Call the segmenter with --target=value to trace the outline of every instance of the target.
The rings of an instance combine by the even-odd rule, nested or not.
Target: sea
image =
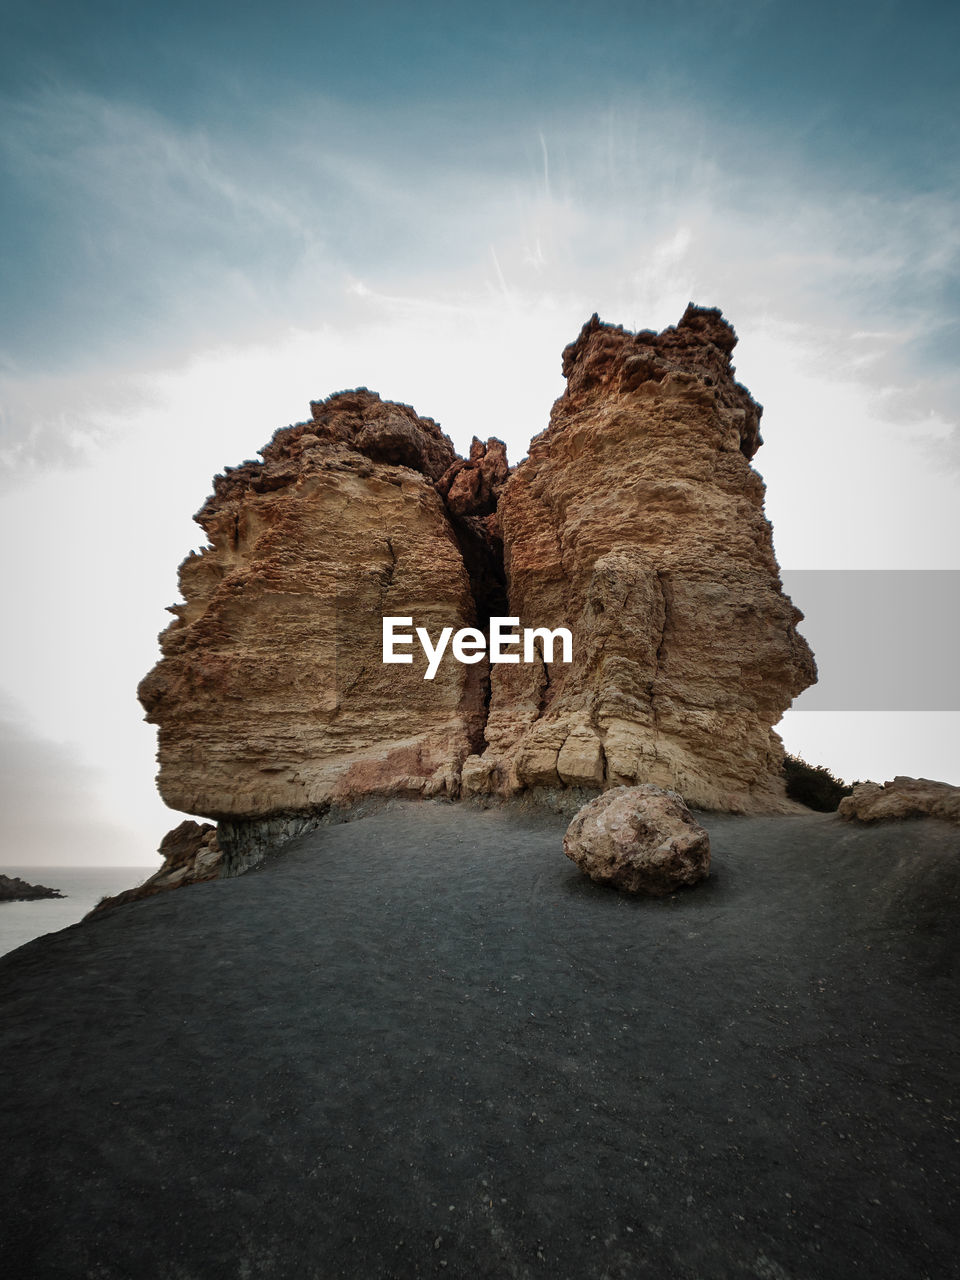
[[[33,939],[58,931],[78,922],[104,897],[141,884],[159,869],[159,861],[156,865],[118,866],[0,866],[0,873],[59,890],[65,897],[28,901],[0,902],[0,956],[13,951]]]

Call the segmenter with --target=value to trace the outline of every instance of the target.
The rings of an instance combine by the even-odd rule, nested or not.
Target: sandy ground
[[[12,1280],[81,1277],[103,1280],[320,1280],[393,1276],[809,1280],[940,1280],[956,1274],[960,1131],[958,1123],[957,924],[960,911],[960,832],[932,820],[854,828],[832,816],[749,818],[706,816],[715,854],[710,882],[661,901],[632,901],[587,882],[559,850],[564,819],[440,804],[393,804],[348,824],[320,829],[244,879],[203,884],[134,904],[28,945],[1,961],[0,1267]]]

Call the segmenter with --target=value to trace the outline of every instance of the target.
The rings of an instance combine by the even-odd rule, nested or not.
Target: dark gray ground
[[[956,1274],[960,1148],[957,1115],[957,923],[960,910],[960,833],[932,820],[855,828],[832,816],[704,819],[714,839],[710,882],[662,901],[632,901],[587,882],[559,850],[565,819],[446,805],[398,805],[300,839],[261,871],[152,898],[30,944],[0,961],[0,1057],[5,1075],[0,1120],[0,1267],[8,1277],[194,1280],[397,1276],[809,1280],[939,1280]]]

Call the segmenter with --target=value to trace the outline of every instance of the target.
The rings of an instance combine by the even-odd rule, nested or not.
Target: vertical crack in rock
[[[475,626],[489,638],[490,618],[497,616],[508,616],[509,608],[502,539],[497,503],[509,473],[505,443],[492,437],[485,444],[475,437],[472,442],[468,459],[457,459],[437,483],[437,489],[444,501],[469,580],[475,609]],[[488,744],[484,736],[489,712],[491,692],[489,661],[477,664],[482,684],[483,720],[473,739],[474,753],[482,752]]]
[[[469,576],[476,609],[477,627],[487,631],[491,616],[505,616],[508,610],[508,602],[501,527],[497,507],[499,497],[509,476],[506,447],[503,441],[492,437],[485,443],[474,437],[468,459],[457,459],[437,482],[437,489],[444,501]]]
[[[391,538],[387,537],[385,542],[390,558],[381,580],[383,590],[382,595],[382,601],[384,601],[392,585],[397,566],[397,556]]]
[[[657,686],[664,660],[664,653],[668,628],[670,624],[670,616],[671,606],[669,588],[669,580],[663,571],[658,569],[655,574],[663,612],[663,619],[654,659],[654,670],[649,684],[650,704],[655,736],[659,734],[659,724],[657,706],[658,688]]]

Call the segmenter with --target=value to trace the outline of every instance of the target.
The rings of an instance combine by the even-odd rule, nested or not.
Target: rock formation
[[[64,895],[57,890],[46,886],[30,884],[19,877],[11,877],[0,873],[0,902],[11,901],[21,901],[63,897]]]
[[[474,624],[477,615],[464,556],[436,485],[457,461],[452,446],[433,421],[362,389],[312,404],[313,420],[277,432],[261,457],[217,477],[212,494],[196,517],[212,545],[186,559],[179,572],[184,604],[172,607],[176,618],[161,638],[164,658],[140,686],[140,699],[159,731],[160,791],[170,807],[219,819],[250,818],[315,810],[371,792],[456,794],[460,761],[481,743],[484,709],[483,673],[475,667],[446,662],[432,682],[424,682],[424,661],[405,666],[382,665],[382,615],[408,616],[432,631]]]
[[[734,379],[730,356],[737,337],[718,311],[689,306],[676,329],[632,334],[592,318],[563,355],[568,388],[554,406],[550,423],[512,475],[499,503],[511,610],[525,626],[572,626],[576,644],[572,665],[494,667],[486,752],[463,766],[464,790],[508,794],[533,786],[597,787],[647,781],[674,788],[697,806],[729,810],[786,809],[780,740],[772,729],[794,697],[817,678],[812,654],[795,627],[801,616],[782,593],[769,524],[763,513],[764,484],[748,462],[760,444],[760,408]]]
[[[239,868],[255,858],[267,831],[293,834],[332,806],[347,806],[366,794],[507,796],[532,789],[595,789],[641,781],[670,786],[701,807],[749,811],[789,808],[781,775],[782,749],[773,727],[793,697],[816,677],[812,656],[795,628],[800,616],[782,592],[763,504],[764,486],[748,463],[759,444],[760,408],[734,379],[730,356],[736,336],[717,311],[690,306],[676,328],[632,334],[592,319],[563,354],[568,386],[526,460],[510,472],[503,442],[474,440],[468,459],[459,458],[435,422],[361,388],[312,404],[312,420],[278,431],[257,460],[226,470],[196,517],[210,544],[180,566],[182,601],[161,640],[163,657],[139,688],[148,719],[159,726],[160,791],[171,807],[219,820],[226,866]],[[424,680],[425,658],[415,645],[411,665],[382,664],[382,617],[408,617],[435,636],[442,627],[485,627],[491,616],[518,616],[523,627],[569,627],[574,638],[572,663],[465,664],[446,658],[433,681]]]
[[[960,788],[946,783],[903,776],[898,776],[882,785],[872,782],[857,784],[850,795],[841,800],[838,812],[842,818],[864,822],[929,816],[960,824]]]
[[[697,883],[709,874],[710,844],[708,832],[696,822],[679,794],[648,784],[630,787],[618,786],[608,790],[581,807],[564,835],[563,852],[593,880],[633,894],[664,896],[682,887]]]
[[[159,852],[164,860],[162,867],[142,884],[113,896],[103,898],[84,919],[89,918],[107,909],[151,896],[167,890],[218,878],[223,855],[218,840],[216,827],[209,823],[199,824],[191,820],[186,820],[165,835],[159,847]]]

